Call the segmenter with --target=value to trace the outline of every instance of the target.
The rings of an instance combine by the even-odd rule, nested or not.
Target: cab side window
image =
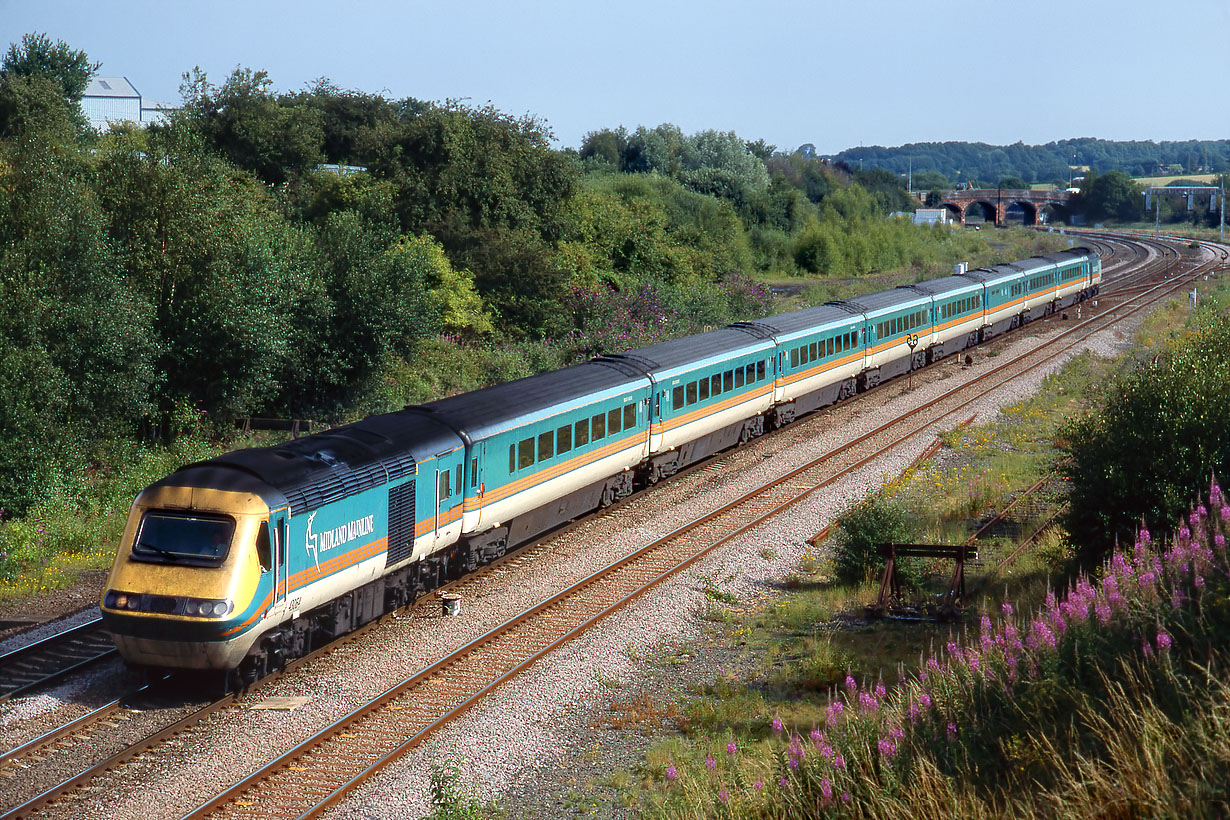
[[[261,522],[256,540],[256,547],[257,555],[262,573],[270,570],[272,566],[269,528],[267,523]]]

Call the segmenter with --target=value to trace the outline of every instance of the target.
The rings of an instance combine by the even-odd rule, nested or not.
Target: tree
[[[628,147],[628,136],[625,128],[621,127],[617,129],[604,129],[586,134],[579,153],[581,159],[595,158],[604,162],[616,170],[624,170],[624,157]]]
[[[279,98],[280,105],[286,108],[302,107],[319,112],[323,138],[322,147],[325,161],[337,164],[365,164],[360,149],[360,137],[366,131],[376,127],[378,123],[396,121],[397,114],[395,106],[381,96],[353,90],[343,91],[324,77],[315,81],[307,91],[292,95],[284,95]]]
[[[53,44],[45,34],[25,34],[20,45],[12,43],[0,66],[0,77],[42,76],[57,82],[64,98],[74,103],[79,103],[93,75],[101,67],[101,63],[91,62],[84,51],[74,50],[62,41],[58,40]]]
[[[1139,186],[1125,173],[1118,171],[1111,171],[1102,175],[1090,170],[1082,181],[1080,196],[1088,218],[1095,220],[1111,218],[1127,221],[1140,220],[1143,210],[1143,197]]]
[[[24,132],[21,139],[0,143],[0,285],[0,507],[17,514],[84,471],[100,440],[133,432],[136,422],[151,409],[158,346],[151,329],[152,311],[149,302],[129,288],[108,232],[105,216],[90,186],[90,171],[81,154],[65,150],[52,134]],[[17,83],[48,84],[45,77],[26,77]]]
[[[1029,188],[1029,184],[1019,177],[1011,176],[1001,178],[996,187],[1003,189],[1020,190],[1025,190]]]
[[[79,104],[92,76],[102,64],[90,62],[85,52],[74,50],[62,41],[51,42],[45,34],[25,34],[20,45],[12,43],[0,66],[0,138],[12,136],[35,120],[40,121],[40,130],[45,130],[48,107],[61,108],[76,134],[82,134],[87,126]]]
[[[199,67],[184,75],[180,90],[184,100],[183,109],[172,116],[194,127],[211,147],[239,167],[250,170],[267,183],[282,183],[290,175],[311,169],[323,160],[323,115],[320,109],[293,101],[283,104],[271,90],[272,83],[266,72],[237,68],[220,88],[210,84],[205,73]]]

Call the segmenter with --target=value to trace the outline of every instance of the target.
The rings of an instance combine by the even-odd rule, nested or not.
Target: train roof
[[[828,303],[837,306],[848,306],[858,311],[869,315],[882,313],[914,303],[919,303],[924,297],[920,294],[897,288],[889,290],[877,292],[838,302]]]
[[[567,405],[579,402],[587,404],[648,383],[643,373],[624,362],[596,359],[591,361],[407,408],[405,412],[439,419],[463,437],[473,441],[484,439],[510,428],[558,413]]]
[[[830,304],[823,304],[746,322],[737,323],[737,327],[757,328],[776,336],[788,335],[828,325],[856,321],[860,318],[849,310]]]
[[[658,376],[677,370],[694,367],[710,360],[724,360],[740,353],[768,349],[773,347],[766,334],[734,327],[728,327],[635,349],[623,353],[604,356],[602,361],[623,362],[640,369],[643,373]]]
[[[238,450],[181,468],[154,485],[212,488],[255,493],[274,509],[288,506],[294,515],[414,473],[416,463],[463,444],[455,433],[435,419],[403,411],[369,417],[358,422],[269,447]]]
[[[980,287],[981,283],[974,281],[967,277],[958,275],[952,275],[943,278],[906,285],[899,286],[900,288],[913,291],[931,296],[938,296],[954,292]]]

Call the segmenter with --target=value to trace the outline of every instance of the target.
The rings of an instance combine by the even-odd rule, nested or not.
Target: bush
[[[1179,339],[1168,351],[1138,363],[1107,386],[1102,408],[1072,423],[1066,431],[1065,467],[1072,485],[1067,527],[1077,542],[1085,545],[1086,558],[1099,556],[1116,541],[1129,542],[1142,522],[1152,530],[1169,526],[1208,482],[1211,470],[1224,474],[1230,466],[1230,430],[1224,409],[1230,405],[1230,364],[1224,352],[1230,347],[1230,318],[1217,314],[1206,319],[1202,328]]]
[[[837,530],[833,539],[834,553],[834,567],[838,580],[847,584],[859,584],[871,579],[884,565],[877,548],[880,543],[908,543],[916,538],[916,518],[908,507],[897,500],[874,495],[849,507],[836,517]],[[913,575],[906,566],[898,566],[899,574],[908,579]]]

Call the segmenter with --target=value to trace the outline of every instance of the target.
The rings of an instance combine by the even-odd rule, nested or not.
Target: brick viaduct
[[[1009,208],[1016,205],[1022,213],[1024,224],[1031,225],[1055,221],[1070,223],[1072,214],[1076,211],[1075,194],[1064,191],[1044,191],[997,189],[968,189],[945,192],[939,206],[951,211],[954,221],[964,225],[968,216],[981,215],[984,220],[999,226],[1006,224]]]

